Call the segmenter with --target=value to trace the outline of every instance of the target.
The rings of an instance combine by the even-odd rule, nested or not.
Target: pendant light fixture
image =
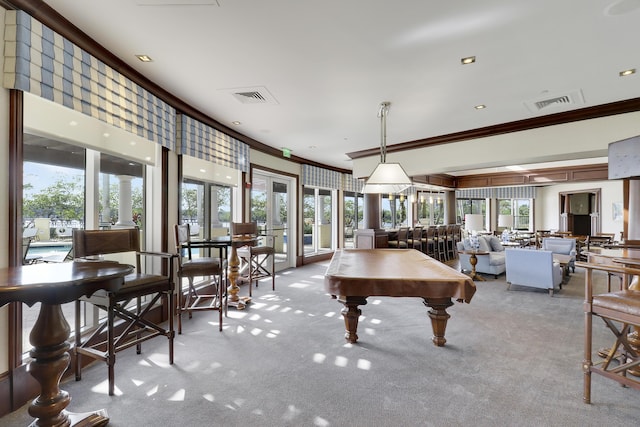
[[[378,115],[381,121],[381,161],[372,172],[367,180],[363,189],[363,193],[399,193],[412,185],[412,181],[399,163],[386,163],[386,118],[390,106],[390,102],[384,102],[380,104]]]

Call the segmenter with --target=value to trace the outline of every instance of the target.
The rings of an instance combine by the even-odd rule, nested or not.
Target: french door
[[[251,195],[251,221],[256,221],[262,233],[275,236],[274,246],[276,250],[275,264],[276,272],[293,266],[292,262],[295,250],[295,235],[290,224],[295,224],[295,211],[291,201],[295,199],[293,192],[293,179],[289,177],[253,169]],[[273,242],[264,242],[270,244]]]

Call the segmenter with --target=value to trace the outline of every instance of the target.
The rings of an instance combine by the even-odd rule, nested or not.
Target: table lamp
[[[498,217],[498,227],[508,228],[509,229],[513,228],[513,222],[514,218],[513,215],[501,214]]]
[[[470,234],[479,232],[484,230],[484,216],[481,214],[465,214],[465,230]]]

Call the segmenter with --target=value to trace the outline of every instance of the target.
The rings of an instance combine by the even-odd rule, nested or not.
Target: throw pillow
[[[480,236],[479,237],[479,251],[489,252],[491,251],[491,247],[489,242],[487,241],[487,237],[491,237],[482,235]]]
[[[465,238],[463,241],[464,250],[466,251],[470,251],[474,249],[471,246],[470,242],[468,238]]]
[[[492,251],[499,252],[505,251],[504,250],[504,248],[500,240],[497,236],[490,236],[490,242],[489,242],[492,249]]]

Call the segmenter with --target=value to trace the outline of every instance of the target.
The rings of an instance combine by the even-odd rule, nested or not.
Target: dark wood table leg
[[[447,322],[450,316],[446,311],[447,308],[454,304],[449,298],[439,298],[435,299],[431,298],[424,298],[424,305],[431,308],[428,313],[428,314],[431,319],[432,329],[434,335],[432,339],[433,343],[437,346],[444,346],[446,342],[445,333]]]
[[[346,332],[345,333],[345,339],[351,343],[356,343],[358,338],[357,333],[357,329],[359,317],[361,314],[361,310],[357,307],[360,305],[366,305],[367,303],[366,297],[348,297],[341,296],[337,299],[345,306],[341,311],[344,319]]]
[[[70,346],[67,340],[70,334],[70,327],[64,316],[60,305],[51,305],[42,303],[38,317],[30,334],[30,342],[34,348],[30,351],[30,355],[34,360],[29,363],[28,370],[41,386],[41,394],[32,401],[28,409],[29,414],[37,419],[30,426],[68,426],[72,425],[93,426],[105,426],[109,421],[104,411],[98,411],[94,413],[80,414],[69,413],[64,409],[69,405],[71,398],[67,392],[59,388],[59,382],[70,362],[69,350]]]

